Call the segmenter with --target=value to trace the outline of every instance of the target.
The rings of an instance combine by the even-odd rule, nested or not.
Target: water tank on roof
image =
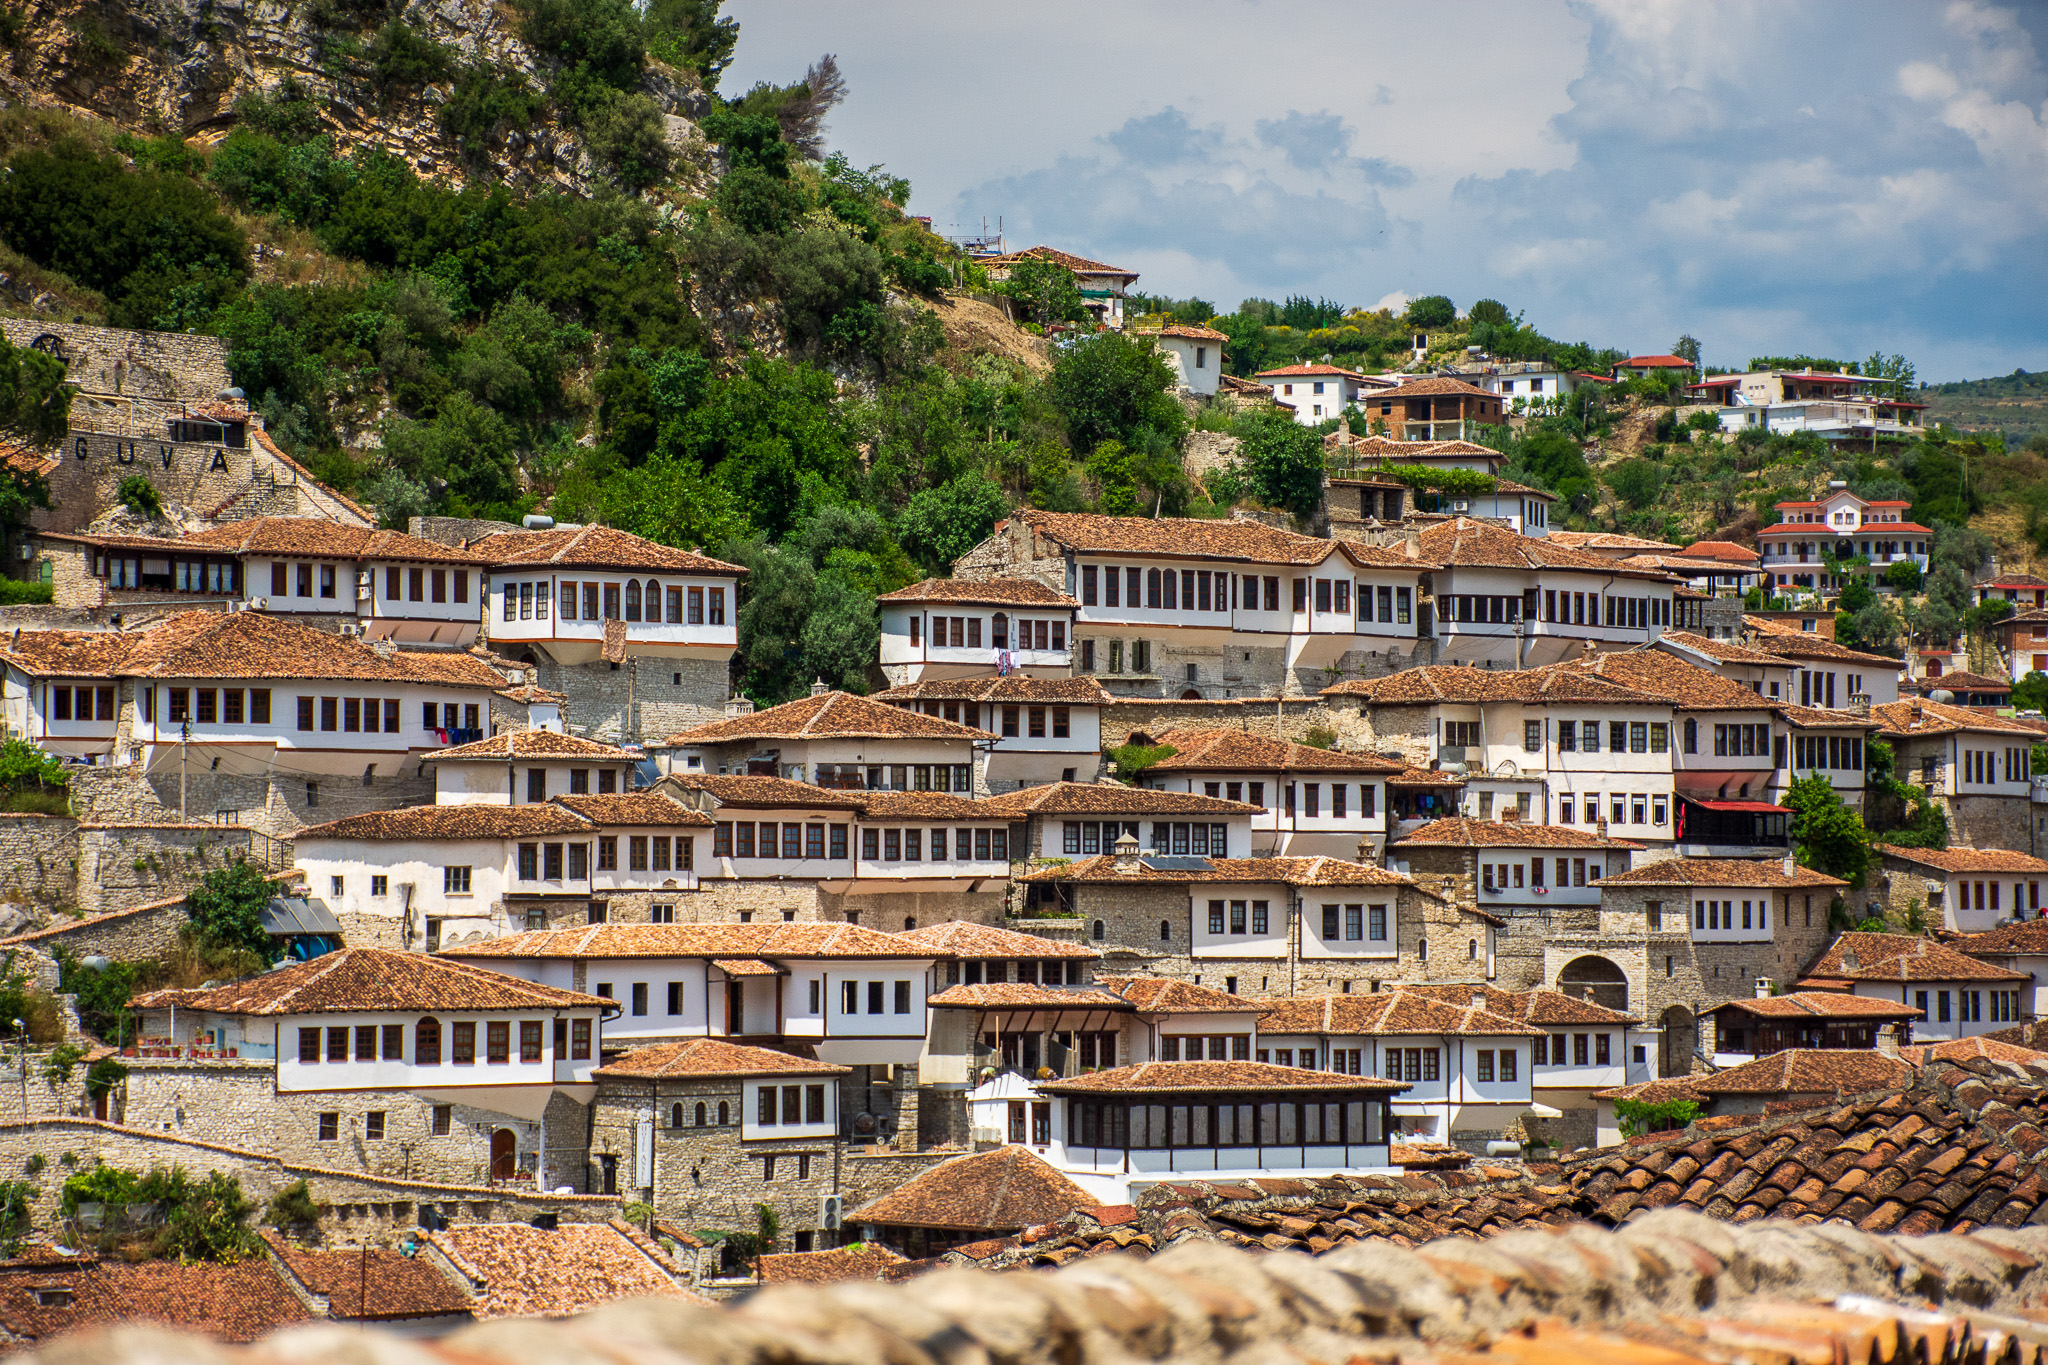
[[[536,531],[553,529],[555,525],[554,519],[549,515],[534,513],[526,515],[522,520],[523,527],[530,531]]]

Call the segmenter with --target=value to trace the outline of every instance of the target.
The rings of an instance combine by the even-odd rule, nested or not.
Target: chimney
[[[1876,1049],[1880,1054],[1895,1058],[1899,1056],[1899,1027],[1895,1024],[1887,1024],[1878,1028],[1875,1033]]]
[[[1419,529],[1413,526],[1403,527],[1403,539],[1402,550],[1405,557],[1412,560],[1420,558]]]
[[[1483,1010],[1487,1008],[1487,999],[1482,988],[1474,986],[1471,1001],[1472,1009]]]
[[[1118,875],[1135,875],[1140,871],[1139,860],[1139,843],[1134,835],[1125,832],[1114,843],[1114,868]]]
[[[1782,866],[1783,874],[1788,878],[1795,876],[1796,862],[1795,855],[1789,853],[1782,858]]]
[[[1770,978],[1758,976],[1754,981],[1754,996],[1758,999],[1766,999],[1771,997],[1773,984]]]
[[[366,641],[370,648],[379,658],[388,660],[394,657],[396,652],[395,642],[388,638],[377,638]]]
[[[725,715],[728,720],[753,714],[756,708],[754,702],[749,698],[735,694],[725,703]]]
[[[1845,950],[1840,960],[1842,970],[1852,972],[1860,970],[1860,961],[1853,947]]]
[[[1608,830],[1609,826],[1606,818],[1602,817],[1596,821],[1596,836],[1604,841],[1608,836]]]
[[[814,681],[810,695],[816,697],[825,695],[832,690],[823,681],[821,677]]]

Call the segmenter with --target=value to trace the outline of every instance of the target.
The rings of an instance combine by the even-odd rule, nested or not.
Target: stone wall
[[[1131,734],[1140,733],[1153,737],[1170,728],[1230,729],[1257,735],[1300,741],[1311,727],[1334,727],[1334,714],[1319,698],[1191,700],[1122,697],[1101,709],[1102,744],[1107,748],[1129,743]]]
[[[88,913],[119,909],[188,892],[212,871],[252,856],[252,832],[246,828],[200,823],[176,824],[94,824],[77,827],[78,903]]]
[[[65,361],[68,380],[87,394],[118,395],[129,400],[167,405],[208,403],[232,383],[227,364],[227,343],[220,337],[190,333],[134,330],[20,318],[0,318],[0,331],[14,347],[39,345]]]
[[[722,719],[730,690],[730,673],[725,661],[633,655],[616,667],[602,661],[583,664],[559,664],[538,650],[513,650],[513,658],[530,655],[537,685],[565,695],[562,711],[565,729],[608,744],[658,742],[680,731]]]
[[[46,928],[8,941],[9,946],[25,946],[47,955],[60,950],[73,958],[100,955],[122,962],[157,958],[179,944],[181,931],[190,920],[182,895],[169,899],[74,920],[62,920]]]
[[[452,1222],[528,1221],[544,1211],[571,1222],[598,1222],[619,1216],[619,1200],[602,1196],[537,1194],[517,1187],[476,1185],[466,1182],[389,1178],[280,1159],[267,1153],[79,1117],[33,1117],[25,1124],[17,1119],[0,1119],[0,1147],[24,1161],[41,1155],[45,1166],[34,1184],[32,1221],[37,1228],[49,1228],[55,1220],[61,1183],[70,1172],[101,1164],[137,1171],[180,1166],[196,1178],[219,1172],[235,1177],[259,1207],[290,1184],[303,1178],[320,1213],[323,1232],[344,1233],[352,1241],[387,1244],[417,1230],[416,1207],[431,1203]]]
[[[2032,847],[2031,801],[2028,797],[1974,795],[1945,798],[1942,803],[1947,808],[1953,844],[1972,848],[2026,850]]]
[[[1946,879],[1935,869],[1897,858],[1885,857],[1873,881],[1875,890],[1887,915],[1895,925],[1904,926],[1916,903],[1929,930],[1940,930],[1955,908],[1946,904]],[[1930,908],[1937,897],[1945,901],[1939,912]],[[1859,905],[1867,893],[1858,893],[1856,898]]]
[[[70,817],[19,813],[0,813],[0,903],[12,905],[28,925],[38,928],[57,916],[80,909],[78,822]]]
[[[447,1134],[434,1134],[434,1098],[408,1091],[276,1092],[274,1064],[266,1060],[238,1059],[204,1060],[125,1058],[129,1072],[113,1113],[126,1126],[196,1141],[229,1144],[282,1160],[386,1178],[484,1183],[489,1175],[491,1135],[505,1127],[515,1133],[520,1168],[536,1175],[541,1189],[585,1189],[586,1110],[562,1094],[554,1095],[541,1123],[470,1105],[451,1104]],[[385,1137],[377,1141],[366,1138],[365,1114],[383,1113]],[[320,1140],[320,1115],[337,1115],[335,1140]]]

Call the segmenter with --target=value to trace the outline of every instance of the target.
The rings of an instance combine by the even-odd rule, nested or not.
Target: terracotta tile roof
[[[1853,729],[1869,732],[1879,728],[1877,723],[1871,716],[1858,712],[1773,703],[1772,708],[1795,729]]]
[[[760,1047],[740,1045],[713,1038],[699,1037],[634,1049],[596,1069],[593,1075],[609,1078],[646,1078],[695,1079],[771,1075],[841,1076],[852,1073],[850,1068]]]
[[[481,539],[469,547],[499,569],[550,567],[716,575],[720,576],[745,575],[746,569],[693,552],[664,546],[629,533],[602,526],[588,525],[584,527],[498,533]]]
[[[902,791],[873,791],[866,794],[865,817],[869,820],[941,820],[945,821],[984,820],[995,818],[983,802],[963,795],[934,792]]]
[[[389,811],[373,811],[344,817],[300,831],[296,840],[388,841],[393,840],[501,840],[587,832],[595,825],[565,806],[552,802],[509,806],[476,803],[406,807]]]
[[[565,1317],[618,1300],[654,1296],[706,1301],[676,1284],[677,1269],[660,1249],[636,1230],[623,1223],[564,1223],[554,1229],[540,1229],[519,1222],[457,1226],[428,1234],[430,1241],[471,1280],[480,1295],[473,1311],[479,1320],[512,1317]]]
[[[1639,692],[1666,699],[1681,711],[1765,710],[1770,704],[1755,690],[1662,650],[1646,648],[1638,650],[1606,651],[1559,666],[1585,672]]]
[[[1710,558],[1732,563],[1757,564],[1761,561],[1760,555],[1754,550],[1733,542],[1714,540],[1702,540],[1685,547],[1679,553],[1692,557]]]
[[[159,543],[170,549],[200,549],[232,552],[238,555],[289,558],[350,559],[372,561],[428,562],[483,566],[491,563],[488,557],[469,550],[416,538],[401,532],[349,526],[316,517],[264,517],[239,521],[182,536],[173,541]]]
[[[1181,323],[1172,323],[1160,327],[1156,334],[1161,336],[1203,341],[1226,342],[1230,339],[1226,334],[1205,326]]]
[[[1670,576],[1661,570],[1631,568],[1608,558],[1549,542],[1549,538],[1528,538],[1505,528],[1466,517],[1456,517],[1420,531],[1420,558],[1454,568],[1501,568],[1530,572],[1570,570],[1667,582]]]
[[[1114,699],[1096,678],[1087,675],[1065,678],[1034,678],[1019,673],[1000,677],[929,680],[883,690],[873,694],[875,700],[894,703],[911,700],[941,699],[999,702],[1005,701],[1062,703],[1072,705],[1106,705]]]
[[[1903,1019],[1924,1018],[1924,1011],[1901,1003],[1834,991],[1798,991],[1783,995],[1732,1000],[1700,1011],[1704,1014],[1735,1012],[1763,1018]]]
[[[633,762],[637,756],[617,747],[560,732],[536,729],[506,731],[472,743],[447,748],[426,756],[429,762],[492,761],[526,758],[558,758],[613,762]]]
[[[1552,530],[1543,538],[1568,548],[1584,550],[1601,549],[1623,549],[1647,553],[1677,552],[1679,547],[1671,543],[1617,533],[1603,532],[1580,532],[1564,530]]]
[[[1685,631],[1666,631],[1660,635],[1658,642],[1681,646],[1709,657],[1719,662],[1786,668],[1793,667],[1783,657],[1766,651],[1750,648],[1732,641],[1720,640]]]
[[[948,578],[932,578],[880,595],[876,600],[882,603],[921,602],[1008,605],[1078,609],[1078,601],[1034,579],[1006,577],[979,580]]]
[[[1467,784],[1467,778],[1459,774],[1435,771],[1409,766],[1399,774],[1389,779],[1389,787],[1418,787],[1461,788]]]
[[[1983,849],[1952,847],[1945,849],[1911,848],[1878,843],[1873,848],[1883,856],[1918,863],[1948,872],[1967,873],[2015,872],[2036,874],[2048,872],[2048,862],[2024,853],[1997,848]]]
[[[1851,931],[1843,933],[1817,959],[1807,973],[1809,977],[1873,982],[1990,981],[2024,981],[2030,978],[1996,967],[1944,945],[1916,936]]]
[[[1095,1207],[1098,1202],[1025,1146],[1003,1146],[937,1163],[895,1189],[845,1215],[849,1223],[1005,1232],[1052,1222],[1074,1211]]]
[[[1257,372],[1255,377],[1259,379],[1314,377],[1343,377],[1362,380],[1368,377],[1359,372],[1326,363],[1303,363]]]
[[[1019,820],[1029,815],[1113,814],[1245,816],[1264,808],[1197,794],[1127,786],[1118,782],[1086,783],[1057,782],[984,797],[980,804],[989,811],[1006,813]]]
[[[1130,1011],[1135,1007],[1122,997],[1100,989],[1066,989],[1019,982],[956,984],[928,997],[928,1005],[937,1008],[983,1009],[1088,1010]]]
[[[1619,885],[1665,886],[1670,885],[1776,889],[1840,887],[1849,883],[1797,865],[1788,875],[1780,860],[1717,859],[1688,857],[1656,860],[1603,878],[1600,886]]]
[[[1407,441],[1385,436],[1367,436],[1353,438],[1348,448],[1352,454],[1377,459],[1384,463],[1405,463],[1433,458],[1461,458],[1477,456],[1496,462],[1504,461],[1505,456],[1500,452],[1473,442],[1458,440],[1430,441]]]
[[[530,684],[498,689],[495,694],[520,704],[551,703],[559,705],[567,701],[566,694],[552,691]]]
[[[1097,979],[1095,986],[1128,1002],[1141,1012],[1195,1014],[1251,1012],[1259,1008],[1258,1004],[1226,992],[1178,978],[1160,977],[1106,977]]]
[[[1018,880],[1033,882],[1070,880],[1080,882],[1152,881],[1166,882],[1281,883],[1297,886],[1414,886],[1412,879],[1383,869],[1333,858],[1270,857],[1247,859],[1209,858],[1207,870],[1145,866],[1146,858],[1158,856],[1140,852],[1140,869],[1132,873],[1118,873],[1113,855],[1104,855],[1068,864],[1051,866],[1027,874]]]
[[[715,823],[711,817],[654,792],[557,795],[550,800],[599,825],[610,826],[682,827],[711,827]]]
[[[308,961],[276,969],[176,1000],[182,1007],[214,1013],[256,1016],[280,1016],[321,1013],[384,1012],[501,1011],[576,1008],[615,1008],[615,1003],[596,996],[538,984],[437,956],[372,947],[347,947]],[[136,1009],[161,1007],[154,993],[136,996],[129,1004]]]
[[[766,738],[792,739],[826,737],[893,738],[924,738],[986,741],[996,738],[991,732],[911,712],[903,708],[843,692],[836,691],[801,698],[755,713],[707,724],[670,736],[666,743],[673,746],[719,743]]]
[[[1254,381],[1225,374],[1217,376],[1219,391],[1261,397],[1270,399],[1273,393],[1272,386],[1258,384]]]
[[[1571,826],[1538,824],[1522,821],[1484,821],[1462,817],[1449,817],[1433,821],[1391,842],[1397,846],[1509,847],[1595,848],[1640,851],[1643,845],[1606,837]]]
[[[1919,699],[1873,705],[1870,714],[1885,735],[1900,738],[1974,732],[2005,736],[2022,735],[2037,739],[2040,731],[2024,723],[1985,712]]]
[[[729,977],[758,976],[775,976],[783,974],[782,970],[769,963],[756,960],[738,959],[713,959],[711,965]]]
[[[1152,736],[1154,744],[1173,746],[1177,753],[1150,766],[1150,772],[1192,771],[1313,772],[1386,774],[1404,771],[1407,764],[1373,755],[1318,748],[1240,730],[1175,727]]]
[[[442,949],[441,956],[488,959],[587,958],[743,958],[788,959],[839,958],[907,960],[930,958],[930,954],[895,935],[852,924],[824,922],[754,924],[607,924],[529,931],[492,940],[467,943]]]
[[[1469,1003],[1474,995],[1484,995],[1486,1009],[1492,1013],[1533,1025],[1622,1024],[1637,1022],[1635,1016],[1552,990],[1543,989],[1509,992],[1484,984],[1432,984],[1403,983],[1397,989],[1409,994],[1461,1004]]]
[[[74,919],[60,915],[56,922],[42,928],[13,934],[0,939],[0,947],[25,943],[31,944],[46,939],[60,939],[83,930],[106,927],[125,919],[183,905],[186,897],[182,894],[158,899],[141,904]]]
[[[856,811],[865,808],[866,792],[831,790],[787,779],[769,776],[708,774],[691,771],[672,772],[665,780],[680,789],[707,793],[722,806],[749,808],[818,808]]]
[[[1917,1066],[1938,1062],[1954,1062],[1978,1060],[2017,1064],[2036,1068],[2048,1073],[2048,1053],[1988,1036],[1980,1035],[1929,1044],[1915,1044],[1900,1048],[1900,1057]]]
[[[999,927],[960,920],[949,920],[893,934],[892,937],[934,956],[980,959],[1093,959],[1101,955],[1084,944],[1052,939]]]
[[[1817,1094],[1842,1097],[1900,1088],[1909,1083],[1914,1069],[1909,1063],[1873,1051],[1858,1049],[1789,1049],[1716,1073],[1692,1077],[1693,1090],[1703,1096]]]
[[[1195,1062],[1150,1062],[1104,1070],[1036,1084],[1041,1092],[1053,1094],[1268,1093],[1365,1092],[1387,1094],[1407,1091],[1407,1084],[1366,1076],[1357,1076],[1244,1061],[1203,1061]]]
[[[1948,941],[1948,946],[1958,951],[1977,956],[2012,956],[2048,954],[2048,919],[2035,918],[2000,926],[1987,931],[1961,935]]]
[[[1462,704],[1490,701],[1517,701],[1535,704],[1554,704],[1667,706],[1662,698],[1626,687],[1598,675],[1564,665],[1517,670],[1497,670],[1447,665],[1430,665],[1372,679],[1350,679],[1322,690],[1321,696],[1361,697],[1377,705],[1432,705],[1442,702]]]
[[[261,1234],[275,1256],[309,1293],[326,1298],[330,1317],[351,1320],[384,1320],[470,1314],[470,1295],[427,1259],[406,1256],[391,1248],[317,1250],[298,1247],[276,1231],[267,1230]]]
[[[1786,629],[1776,622],[1745,615],[1744,622],[1756,632],[1746,642],[1756,649],[1791,659],[1818,659],[1860,663],[1876,668],[1900,668],[1900,660],[1852,650],[1814,632]]]
[[[1392,390],[1383,392],[1381,396],[1403,397],[1412,395],[1421,396],[1465,395],[1497,398],[1498,396],[1464,381],[1441,376],[1431,376],[1405,380]]]
[[[265,1258],[257,1257],[230,1264],[153,1260],[132,1264],[112,1260],[100,1262],[95,1274],[122,1308],[120,1321],[155,1323],[202,1333],[230,1342],[247,1343],[287,1327],[312,1321],[315,1316],[291,1290],[276,1267]]]
[[[849,1246],[817,1251],[762,1255],[758,1261],[758,1277],[761,1284],[804,1284],[819,1285],[858,1280],[878,1280],[892,1267],[908,1264],[905,1258],[879,1243],[860,1242]]]
[[[1991,691],[2009,692],[2012,684],[2005,679],[1967,671],[1951,671],[1938,676],[1904,680],[1902,686],[1913,691],[1929,691],[1939,689],[1974,692]]]
[[[1694,363],[1678,356],[1665,354],[1631,357],[1618,363],[1618,368],[1666,368],[1689,369],[1695,368]]]
[[[1297,997],[1268,1004],[1261,1012],[1258,1028],[1262,1035],[1398,1036],[1420,1034],[1494,1037],[1547,1036],[1545,1030],[1470,1003],[1454,1003],[1437,996],[1397,990],[1364,994]]]
[[[987,258],[981,261],[982,265],[1009,266],[1027,258],[1034,258],[1056,264],[1077,275],[1096,274],[1127,276],[1132,280],[1138,279],[1138,273],[1079,256],[1043,245],[1039,245],[1016,252]]]
[[[0,659],[36,676],[200,678],[335,679],[374,681],[419,681],[496,690],[504,680],[484,662],[466,654],[393,652],[387,658],[365,641],[255,612],[190,611],[177,614],[137,632],[24,631],[0,644]]]
[[[1078,551],[1121,555],[1247,561],[1295,566],[1317,565],[1335,552],[1353,552],[1365,548],[1282,530],[1255,521],[1120,517],[1023,509],[1016,514],[1036,533]],[[1372,562],[1399,563],[1424,572],[1430,565],[1384,552],[1366,557]]]

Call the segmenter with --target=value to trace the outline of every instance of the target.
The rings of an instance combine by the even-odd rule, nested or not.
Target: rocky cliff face
[[[135,129],[211,141],[230,130],[237,100],[296,80],[322,108],[327,132],[340,153],[368,145],[401,157],[422,173],[463,180],[457,149],[438,130],[437,108],[450,92],[446,83],[381,103],[370,87],[366,50],[374,28],[350,31],[341,5],[314,0],[280,3],[275,0],[106,0],[105,4],[60,0],[24,15],[0,75],[0,94],[12,102],[65,109]],[[521,71],[538,87],[543,83],[536,61],[517,33],[517,13],[490,0],[419,0],[394,11],[423,36],[451,47],[463,61],[485,60]],[[546,120],[509,134],[492,168],[512,188],[588,192],[600,176],[575,131]],[[705,163],[707,148],[693,125],[708,105],[692,74],[650,63],[642,88],[662,111],[679,167]]]

